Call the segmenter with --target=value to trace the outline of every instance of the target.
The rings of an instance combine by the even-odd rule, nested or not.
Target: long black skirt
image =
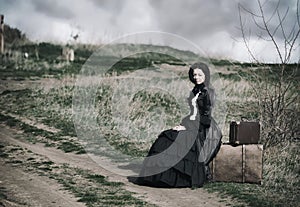
[[[202,187],[204,183],[206,178],[205,171],[205,164],[198,161],[199,153],[199,148],[197,145],[197,140],[193,141],[193,142],[185,155],[180,158],[177,163],[165,170],[161,172],[152,175],[144,176],[143,175],[147,174],[147,171],[151,171],[152,166],[148,166],[147,162],[144,162],[141,172],[141,176],[136,180],[137,184],[144,185],[159,187]],[[164,151],[168,148],[175,142],[178,137],[178,131],[170,129],[162,132],[158,137],[150,149],[147,157],[153,156],[158,154]],[[188,132],[182,132],[185,133],[181,139],[185,139],[189,136]],[[178,155],[172,154],[173,157]]]

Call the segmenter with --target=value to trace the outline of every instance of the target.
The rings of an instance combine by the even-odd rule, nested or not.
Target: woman
[[[171,129],[162,132],[154,143],[150,149],[148,154],[143,163],[142,169],[137,180],[138,184],[160,187],[201,187],[207,179],[207,170],[209,162],[217,152],[220,145],[222,135],[216,123],[211,116],[211,111],[214,100],[213,90],[209,88],[210,84],[210,74],[209,69],[205,63],[195,63],[190,67],[189,74],[189,78],[195,85],[188,100],[191,110],[190,114],[182,120],[181,124]]]

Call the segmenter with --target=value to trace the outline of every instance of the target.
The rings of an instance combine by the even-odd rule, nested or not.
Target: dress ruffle
[[[160,173],[154,175],[146,176],[139,177],[137,181],[140,184],[159,187],[200,187],[204,185],[205,179],[205,168],[204,163],[198,162],[199,152],[195,142],[187,153],[177,164],[170,168]],[[177,137],[179,132],[174,130],[167,130],[162,132],[152,146],[148,154],[148,157],[162,152],[172,145]],[[143,167],[142,172],[151,171],[151,168],[161,167],[163,166],[151,166],[151,167],[144,163]],[[178,156],[180,155],[170,154],[170,156]]]
[[[162,132],[155,141],[151,147],[143,163],[139,176],[136,181],[139,184],[160,187],[201,187],[205,182],[207,177],[206,172],[210,161],[217,152],[221,142],[222,133],[214,119],[211,116],[211,104],[208,92],[206,88],[202,88],[201,93],[198,94],[197,99],[197,113],[192,113],[194,108],[192,102],[192,100],[195,96],[194,92],[190,93],[188,100],[191,110],[191,114],[182,120],[181,125],[185,126],[186,130],[178,131],[170,129]],[[190,116],[196,114],[191,120]]]

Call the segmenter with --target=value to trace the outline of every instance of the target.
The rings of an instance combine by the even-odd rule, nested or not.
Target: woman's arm
[[[207,90],[206,90],[204,91],[203,92],[203,96],[201,98],[200,103],[198,102],[200,110],[200,124],[201,124],[208,128],[209,126],[210,128],[211,118],[211,110],[212,108],[209,94]]]

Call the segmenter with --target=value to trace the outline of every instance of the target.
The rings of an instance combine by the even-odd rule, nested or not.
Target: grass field
[[[65,152],[86,153],[76,133],[73,111],[74,97],[76,78],[80,75],[80,71],[86,59],[92,51],[82,48],[75,50],[76,61],[68,63],[57,59],[58,48],[44,44],[45,49],[51,47],[51,54],[47,55],[47,49],[44,55],[38,61],[34,58],[24,59],[2,59],[0,71],[2,84],[7,88],[0,91],[0,121],[5,124],[22,130],[31,143],[43,143],[48,147],[55,147]],[[151,144],[162,129],[168,129],[179,123],[186,110],[182,108],[176,97],[183,96],[179,86],[175,91],[179,94],[174,94],[161,90],[152,90],[147,87],[147,81],[135,83],[130,75],[142,69],[152,70],[156,73],[160,73],[162,65],[168,65],[181,69],[166,73],[179,77],[178,83],[176,78],[163,79],[164,83],[154,82],[162,87],[169,87],[169,84],[189,84],[185,69],[185,64],[174,58],[158,54],[143,54],[136,57],[128,57],[117,63],[92,89],[95,96],[92,101],[96,114],[91,114],[97,124],[84,127],[98,127],[108,143],[122,153],[130,156],[139,157],[145,156]],[[264,149],[263,185],[228,183],[210,183],[204,186],[207,190],[220,192],[224,196],[232,196],[250,206],[299,206],[299,173],[299,143],[297,140],[283,145],[274,146]],[[229,131],[228,127],[231,120],[240,120],[242,115],[250,120],[259,120],[259,111],[257,107],[257,102],[251,90],[251,85],[246,76],[250,66],[246,64],[234,63],[222,60],[211,60],[215,76],[222,85],[222,91],[227,96],[218,98],[226,102],[225,123],[222,129],[224,135],[223,142],[228,140]],[[116,190],[121,183],[107,183],[101,175],[95,175],[75,169],[65,167],[66,175],[70,177],[77,173],[83,179],[101,184],[96,188],[105,191],[107,185],[113,185]],[[62,184],[80,197],[82,201],[93,207],[97,203],[89,204],[91,200],[95,199],[96,193],[92,190],[90,194],[81,195],[82,189],[74,189],[72,183],[77,182],[68,178],[57,178]],[[110,192],[115,190],[110,189],[107,193],[114,198],[108,201],[115,205],[122,206],[122,202],[137,202],[135,205],[144,205],[133,199],[126,192],[116,195]],[[117,103],[113,94],[122,95],[113,92],[121,86],[130,91],[137,91],[133,96],[129,95]],[[86,87],[90,87],[91,79],[87,79],[83,92],[89,91]],[[261,71],[257,65],[256,73],[260,75]],[[51,163],[47,163],[45,167],[52,168]],[[190,55],[178,50],[181,55]],[[5,152],[1,151],[1,156],[5,156]],[[184,96],[189,94],[186,90]],[[296,67],[294,64],[289,67]],[[132,124],[128,128],[128,123]],[[300,77],[296,76],[295,80]]]

